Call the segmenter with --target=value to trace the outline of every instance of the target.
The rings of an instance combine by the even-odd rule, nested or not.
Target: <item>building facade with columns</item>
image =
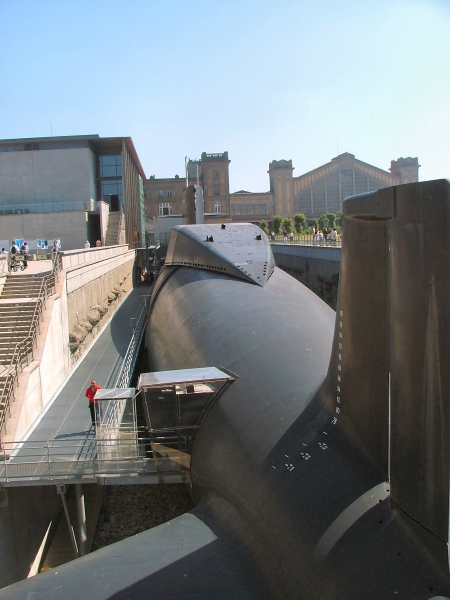
[[[307,219],[312,219],[326,213],[335,213],[342,210],[343,200],[348,196],[377,190],[381,188],[418,181],[418,158],[401,158],[391,161],[390,171],[385,171],[355,158],[353,154],[343,153],[324,165],[317,168],[298,177],[293,176],[292,160],[274,160],[269,165],[270,192],[274,195],[274,208],[275,214],[287,217],[292,216],[297,213],[304,213]]]

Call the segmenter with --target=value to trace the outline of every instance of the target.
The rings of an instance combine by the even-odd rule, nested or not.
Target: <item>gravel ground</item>
[[[163,523],[188,511],[194,506],[186,486],[182,484],[162,484],[158,485],[134,485],[110,486],[109,505],[111,520],[108,524],[100,517],[94,537],[91,550],[93,551]]]

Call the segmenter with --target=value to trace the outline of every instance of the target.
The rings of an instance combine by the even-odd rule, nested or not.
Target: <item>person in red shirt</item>
[[[86,389],[85,394],[89,401],[89,407],[91,416],[92,424],[95,429],[96,426],[96,412],[95,408],[99,401],[95,401],[94,398],[97,390],[102,389],[95,380],[92,380],[90,386]]]

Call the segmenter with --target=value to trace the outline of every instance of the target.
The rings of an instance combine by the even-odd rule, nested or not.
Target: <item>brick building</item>
[[[205,222],[212,222],[230,217],[229,165],[228,152],[210,154],[203,152],[200,160],[189,160],[186,164],[188,185],[197,184],[203,188]],[[146,213],[149,218],[181,214],[183,195],[186,185],[186,178],[177,175],[173,178],[157,178],[153,175],[144,183]]]

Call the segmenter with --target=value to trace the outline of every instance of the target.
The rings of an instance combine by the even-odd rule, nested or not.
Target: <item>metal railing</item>
[[[54,277],[54,281],[58,281],[59,277],[59,274],[62,269],[62,256],[60,252],[53,252],[52,250],[52,272]]]
[[[115,383],[114,387],[119,388],[125,388],[129,386],[130,380],[134,370],[137,358],[138,351],[140,347],[145,329],[150,303],[151,295],[141,296],[144,300],[144,304],[136,323],[135,327],[120,370]]]
[[[269,235],[269,240],[271,244],[295,245],[307,246],[324,247],[342,247],[342,241],[340,238],[336,240],[326,239],[318,240],[315,235],[309,234],[300,234],[295,236],[291,239],[288,235],[286,239],[283,235],[277,235],[272,239]]]
[[[3,365],[5,369],[3,372],[5,375],[3,381],[0,381],[0,432],[7,432],[7,417],[11,417],[11,405],[14,400],[14,390],[19,384],[19,372],[34,359],[34,354],[33,350],[37,345],[37,337],[40,332],[40,324],[43,319],[43,312],[46,300],[51,294],[55,292],[55,276],[53,272],[42,277],[36,299],[36,304],[31,319],[27,335],[21,340],[16,343],[13,348],[11,357],[7,364]]]
[[[71,483],[95,481],[102,478],[126,477],[144,479],[147,483],[170,482],[186,482],[189,478],[189,473],[178,451],[167,448],[156,456],[151,449],[150,438],[139,435],[129,439],[121,437],[105,440],[89,436],[84,437],[46,441],[25,441],[4,443],[0,452],[0,480],[2,484],[19,485]]]
[[[26,204],[20,205],[12,203],[10,204],[3,204],[0,208],[0,214],[6,215],[7,214],[27,214],[38,213],[61,212],[68,212],[90,210],[94,210],[94,201],[86,202],[82,201],[70,202],[51,202],[31,204]]]
[[[128,388],[134,371],[146,324],[150,303],[151,295],[146,296],[140,296],[145,300],[141,311],[134,326],[133,333],[120,369],[112,388]],[[98,425],[97,430],[101,435],[110,437],[116,436],[121,428],[127,401],[128,400],[106,400],[97,404],[96,407],[99,412],[97,421]],[[136,431],[136,425],[135,404],[132,402],[132,412],[129,429]]]

